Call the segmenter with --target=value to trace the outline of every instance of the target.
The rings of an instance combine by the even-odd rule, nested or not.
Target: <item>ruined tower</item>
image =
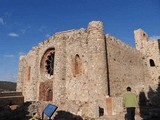
[[[90,88],[91,88],[89,92],[91,104],[89,104],[93,107],[90,109],[95,110],[95,113],[92,115],[96,117],[99,116],[99,108],[103,108],[105,111],[106,107],[106,97],[108,93],[107,88],[107,78],[106,55],[105,42],[105,38],[103,26],[102,22],[98,22],[94,21],[89,23],[87,33],[88,31],[87,43],[88,41],[88,57],[89,63],[88,65],[89,69],[88,73],[89,79],[88,77]]]
[[[148,73],[146,75],[148,78],[147,82],[150,83],[154,82],[155,84],[159,81],[160,75],[160,71],[159,73],[160,67],[159,69],[160,61],[160,57],[159,55],[160,51],[160,47],[159,40],[149,40],[147,33],[146,33],[141,29],[139,29],[134,31],[134,35],[136,44],[136,49],[141,52],[143,56],[143,59],[145,66],[148,68],[144,70],[147,71],[144,73]]]
[[[148,35],[141,29],[136,30],[134,31],[134,35],[135,39],[136,49],[142,51],[140,52],[145,52],[144,49],[148,41]]]

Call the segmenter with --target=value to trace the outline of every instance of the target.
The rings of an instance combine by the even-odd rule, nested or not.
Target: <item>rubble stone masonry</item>
[[[141,29],[134,31],[136,45],[135,49],[120,40],[108,34],[106,36],[104,33],[103,23],[99,21],[93,21],[88,24],[88,29],[82,28],[78,30],[72,30],[56,33],[51,37],[49,39],[42,42],[37,46],[32,48],[28,54],[20,57],[18,78],[17,83],[17,91],[22,92],[24,96],[24,101],[47,101],[57,105],[59,110],[63,110],[82,116],[86,116],[99,119],[99,117],[104,116],[118,114],[122,111],[122,96],[127,86],[131,86],[136,93],[138,94],[141,89],[152,84],[157,84],[160,78],[159,60],[160,60],[159,54],[160,50],[159,44],[159,40],[150,41],[147,34]]]

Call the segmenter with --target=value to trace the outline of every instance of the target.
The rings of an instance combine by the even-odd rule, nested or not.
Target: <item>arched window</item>
[[[79,74],[80,72],[80,59],[78,53],[75,57],[75,74]]]
[[[75,76],[81,73],[82,71],[82,62],[79,55],[77,54],[76,53],[74,60],[73,65],[74,63],[73,68],[73,72],[74,76]]]
[[[54,74],[54,65],[55,53],[55,49],[53,48],[51,48],[47,50],[44,54],[42,58],[41,64],[41,68],[42,74],[43,75],[47,76],[48,78],[52,78]]]
[[[150,59],[149,62],[150,62],[150,66],[153,67],[155,66],[155,64],[154,60]]]

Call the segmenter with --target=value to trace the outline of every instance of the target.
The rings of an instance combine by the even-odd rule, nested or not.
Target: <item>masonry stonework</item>
[[[122,110],[122,96],[127,86],[131,86],[137,94],[143,88],[152,84],[156,84],[160,78],[160,73],[159,62],[160,58],[159,53],[160,51],[159,40],[149,41],[148,36],[143,30],[139,29],[134,31],[136,46],[136,48],[133,48],[109,34],[105,35],[104,32],[103,23],[99,21],[89,22],[88,29],[71,30],[57,33],[48,39],[42,42],[37,46],[32,48],[28,54],[20,57],[18,78],[17,83],[17,91],[22,92],[24,96],[25,101],[39,101],[50,102],[58,106],[60,111],[61,110],[67,111],[82,116],[86,116],[98,119],[100,116],[114,115],[119,114]]]

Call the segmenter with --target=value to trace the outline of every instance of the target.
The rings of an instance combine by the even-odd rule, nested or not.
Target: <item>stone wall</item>
[[[127,86],[131,86],[134,91],[138,94],[141,89],[145,86],[147,86],[157,80],[159,73],[159,45],[158,41],[148,41],[148,37],[146,33],[140,30],[135,33],[136,46],[137,50],[110,35],[104,35],[103,23],[98,21],[90,22],[87,29],[71,30],[57,33],[48,39],[38,44],[38,46],[32,48],[27,55],[20,57],[19,70],[17,84],[17,90],[23,93],[25,101],[44,101],[53,103],[59,107],[59,110],[64,110],[82,116],[87,116],[97,118],[101,115],[103,116],[108,114],[110,110],[111,114],[118,114],[122,109],[121,103],[123,94]],[[153,67],[151,67],[149,62],[150,58],[154,60],[156,65]],[[110,99],[106,99],[109,95]],[[107,100],[111,102],[106,103]],[[117,107],[120,110],[116,110]],[[152,53],[156,53],[153,55]]]
[[[20,57],[19,70],[19,74],[17,86],[17,91],[22,91],[25,97],[25,101],[29,101],[46,100],[47,90],[53,93],[49,93],[54,96],[53,97],[52,101],[58,105],[60,109],[62,108],[72,112],[83,114],[89,114],[87,115],[98,117],[99,107],[105,108],[106,106],[105,99],[107,92],[106,54],[105,48],[104,43],[105,45],[105,39],[103,28],[103,24],[100,22],[91,22],[89,25],[88,30],[83,29],[77,30],[73,30],[57,33],[53,36],[47,40],[40,43],[37,47],[33,47],[31,51],[27,55]],[[54,75],[50,75],[46,73],[46,64],[48,55],[51,49],[55,49],[54,58],[55,56],[54,65]],[[80,108],[77,112],[69,106],[74,106],[73,103]],[[86,112],[80,112],[84,110]],[[89,109],[93,109],[92,111]]]
[[[133,88],[133,90],[138,86],[144,85],[145,82],[144,67],[142,56],[142,54],[138,51],[137,51],[133,48],[132,48],[121,41],[110,35],[108,35],[106,36],[107,40],[107,44],[108,62],[109,76],[110,86],[111,96],[120,96],[126,91],[126,87],[129,86]]]
[[[146,72],[144,72],[148,74],[148,82],[148,83],[153,84],[151,83],[156,84],[158,84],[160,77],[160,57],[159,55],[160,51],[160,47],[159,40],[149,40],[148,37],[147,33],[146,33],[141,29],[137,29],[139,30],[135,30],[134,33],[136,44],[136,49],[142,53],[143,55],[144,64],[148,68],[144,70],[148,70],[148,73]]]

